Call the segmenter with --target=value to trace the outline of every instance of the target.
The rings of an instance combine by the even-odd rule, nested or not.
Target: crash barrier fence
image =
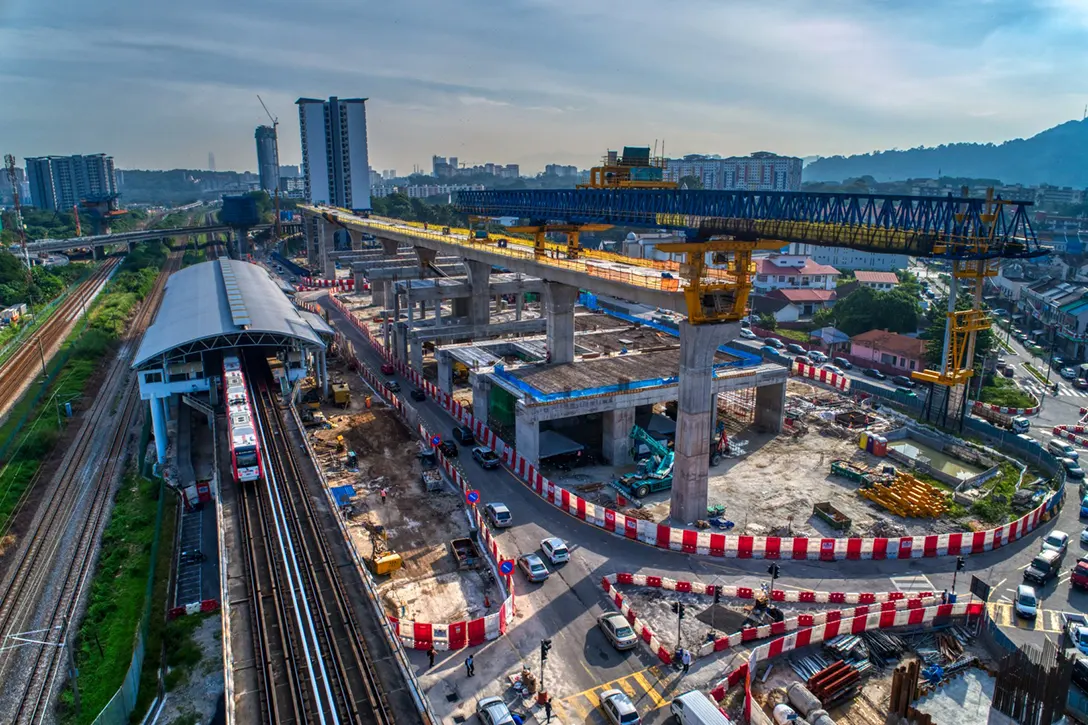
[[[425,725],[436,725],[441,721],[433,711],[424,691],[408,658],[400,638],[387,619],[384,607],[371,574],[358,551],[334,498],[327,478],[305,429],[298,408],[298,402],[301,386],[300,380],[291,391],[289,409],[299,430],[303,432],[303,438],[305,449],[320,480],[330,508],[334,513],[334,518],[362,581],[366,595],[381,627],[384,635],[392,650],[398,667]]]
[[[330,280],[330,279],[310,277],[302,277],[302,282],[307,286],[314,289],[325,288],[336,288],[342,290],[350,291],[354,289],[355,283],[353,278],[337,279]]]
[[[892,621],[899,610],[919,610],[942,603],[941,597],[932,592],[915,592],[908,596],[900,592],[866,593],[820,592],[805,592],[773,590],[771,600],[776,602],[811,603],[853,603],[858,606],[847,609],[801,613],[790,619],[744,628],[732,634],[719,636],[705,642],[693,653],[695,657],[704,657],[752,641],[785,634],[803,628],[819,626],[844,620],[852,620],[871,613],[879,614],[883,621]],[[641,640],[649,644],[652,651],[665,664],[670,664],[675,654],[664,647],[653,631],[618,589],[617,585],[629,585],[714,596],[731,599],[756,600],[756,589],[732,586],[717,587],[699,582],[676,581],[660,577],[618,573],[602,577],[602,587],[613,603],[631,625]],[[798,599],[798,594],[812,595]]]
[[[500,566],[506,560],[501,554],[498,543],[477,506],[468,502],[469,482],[436,447],[434,452],[444,472],[466,499],[466,505],[476,528],[480,532],[488,566],[499,584],[502,600],[497,611],[472,620],[449,623],[437,623],[419,622],[386,615],[390,625],[405,647],[426,650],[433,646],[436,650],[460,649],[469,646],[475,646],[503,635],[516,611],[512,572],[506,575],[501,573]],[[363,377],[374,390],[381,392],[411,429],[412,425],[403,401],[385,387],[377,375],[355,358],[356,365]],[[417,421],[415,425],[422,440],[429,443],[434,435]],[[342,350],[347,349],[346,340],[339,332],[337,340]]]
[[[433,399],[460,423],[471,428],[479,441],[494,450],[512,472],[549,503],[574,517],[601,528],[610,533],[660,548],[713,557],[839,561],[846,560],[923,558],[977,554],[1000,548],[1024,536],[1050,517],[1063,499],[1064,486],[1048,495],[1041,504],[1014,521],[995,528],[982,531],[916,536],[863,538],[789,537],[730,535],[668,526],[625,515],[610,508],[589,502],[546,479],[532,463],[526,460],[482,422],[464,410],[463,406],[403,362],[394,358],[371,333],[367,326],[333,296],[333,303],[370,343],[382,358],[395,366],[398,371]]]
[[[973,601],[968,603],[942,604],[920,608],[898,609],[893,613],[883,611],[863,613],[853,617],[829,621],[821,625],[801,629],[756,647],[752,650],[746,663],[730,672],[710,690],[710,695],[717,703],[724,699],[729,689],[744,681],[746,690],[744,709],[746,721],[750,720],[753,704],[750,688],[750,677],[758,663],[798,649],[828,641],[843,634],[859,634],[869,631],[909,626],[914,627],[945,623],[955,617],[978,616],[986,609],[982,601]]]
[[[843,392],[847,392],[850,387],[850,379],[844,376],[835,374],[814,365],[797,362],[793,362],[792,371],[795,375],[817,381],[831,386]]]
[[[1032,407],[1024,408],[1019,408],[994,405],[975,400],[971,402],[973,409],[977,411],[986,410],[1008,416],[1031,416],[1035,415],[1041,410],[1038,404]]]

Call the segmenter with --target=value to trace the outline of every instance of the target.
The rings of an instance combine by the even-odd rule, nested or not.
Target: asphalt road
[[[573,722],[600,722],[590,710],[595,701],[591,689],[614,682],[638,695],[640,710],[666,703],[670,692],[676,693],[717,680],[724,672],[724,660],[709,658],[682,681],[662,668],[643,646],[624,655],[613,650],[595,626],[596,617],[610,609],[599,583],[604,574],[626,571],[757,587],[767,579],[766,562],[759,560],[713,559],[664,550],[614,536],[580,521],[547,504],[505,469],[486,471],[478,467],[465,450],[458,463],[485,501],[501,501],[510,507],[516,524],[498,535],[502,552],[508,556],[537,551],[542,538],[559,535],[572,547],[572,561],[558,570],[543,585],[528,584],[520,574],[515,575],[520,620],[508,636],[486,646],[476,655],[477,680],[465,679],[462,653],[447,653],[436,666],[436,678],[422,677],[432,701],[483,696],[505,688],[503,680],[522,660],[537,667],[540,638],[551,637],[554,643],[545,683]],[[782,561],[777,587],[789,589],[868,591],[952,590],[954,562],[953,558],[882,561]],[[1043,613],[1034,624],[1017,622],[1002,597],[1011,597],[1026,565],[1038,549],[1038,531],[994,552],[971,556],[958,578],[956,592],[966,596],[970,575],[978,575],[995,587],[993,611],[1015,642],[1037,642],[1061,629],[1052,615],[1063,610],[1084,610],[1088,598],[1059,579],[1041,590]],[[361,361],[377,372],[382,360],[360,333],[346,322],[321,291],[313,296],[329,310],[331,323],[353,340]],[[431,399],[421,402],[409,401],[429,429],[448,437],[455,421]],[[1074,542],[1066,563],[1073,564],[1079,548],[1078,506],[1066,505],[1058,521],[1042,526],[1044,533],[1059,527],[1071,534]],[[396,376],[405,395],[412,388],[408,380]],[[668,710],[661,710],[645,722],[653,723]],[[426,666],[421,653],[413,659]]]

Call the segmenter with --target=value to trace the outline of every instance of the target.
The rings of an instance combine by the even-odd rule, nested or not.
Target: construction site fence
[[[154,593],[154,585],[163,525],[165,506],[167,495],[165,480],[160,477],[158,486],[156,516],[150,555],[150,563],[142,608],[131,662],[120,687],[107,704],[93,721],[93,725],[127,725],[137,703],[149,632],[150,619],[153,612],[161,616],[162,612],[155,606]],[[159,653],[152,653],[153,658],[157,658]]]
[[[600,305],[596,294],[582,290],[579,294],[579,304],[588,309],[595,312],[602,312],[612,317],[634,324],[640,325],[672,336],[679,337],[680,333],[679,327],[670,325],[656,321],[637,317],[609,307]],[[733,356],[737,360],[726,362],[715,362],[714,368],[727,367],[751,367],[763,363],[760,355],[725,345],[718,347],[720,352]]]
[[[372,334],[367,326],[333,296],[333,303],[369,341],[378,354],[432,398],[460,423],[471,427],[480,442],[496,451],[508,468],[542,498],[571,516],[618,536],[664,549],[719,558],[753,558],[832,561],[928,558],[977,554],[997,549],[1021,538],[1055,515],[1065,496],[1064,477],[1059,474],[1059,486],[1036,507],[1010,523],[983,531],[913,536],[864,538],[792,537],[729,535],[669,526],[626,515],[601,505],[591,503],[546,479],[534,465],[519,455],[513,447],[501,439],[482,421],[475,419],[462,405],[403,362],[394,358]]]

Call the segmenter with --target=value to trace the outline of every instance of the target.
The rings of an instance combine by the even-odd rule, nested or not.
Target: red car
[[[1088,558],[1080,558],[1072,571],[1070,581],[1073,586],[1084,589],[1088,589]]]
[[[390,375],[394,374],[395,370],[394,366],[390,363],[383,363],[380,367],[380,369],[383,374]]]

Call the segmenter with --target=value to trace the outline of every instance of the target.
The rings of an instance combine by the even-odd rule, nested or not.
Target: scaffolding
[[[716,399],[718,420],[725,423],[727,432],[734,434],[755,422],[755,409],[756,387],[748,387],[718,393]]]

